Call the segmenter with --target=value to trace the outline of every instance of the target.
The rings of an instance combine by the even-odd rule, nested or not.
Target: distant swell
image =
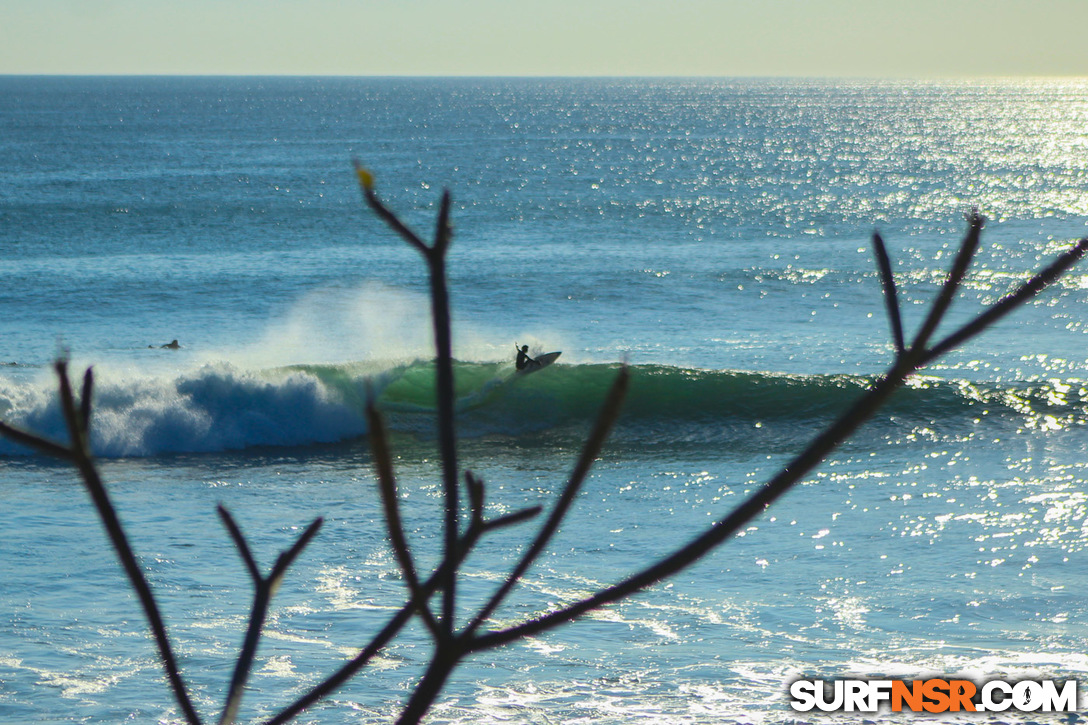
[[[380,370],[354,365],[310,365],[262,371],[245,371],[226,364],[213,365],[176,377],[101,376],[96,387],[92,439],[96,454],[108,457],[143,456],[175,452],[212,452],[260,446],[296,446],[347,440],[366,435],[365,402],[370,389],[394,431],[433,436],[435,400],[432,363],[418,362]],[[687,429],[745,427],[764,422],[776,423],[804,437],[845,408],[872,382],[865,377],[840,375],[791,375],[753,372],[697,370],[655,365],[634,366],[619,432],[641,426]],[[603,364],[557,365],[528,376],[515,375],[509,363],[458,363],[456,373],[459,419],[462,435],[526,435],[549,429],[586,424],[594,418],[619,366]],[[880,414],[883,418],[916,421],[968,420],[986,414],[1031,421],[1082,418],[1085,404],[1082,386],[1052,383],[988,389],[964,382],[921,379],[894,396]],[[62,441],[65,436],[63,421],[52,384],[0,380],[0,414],[8,422]],[[0,439],[0,455],[26,454],[26,450]]]

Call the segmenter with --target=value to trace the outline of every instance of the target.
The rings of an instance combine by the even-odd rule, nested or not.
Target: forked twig
[[[992,305],[974,320],[952,333],[929,349],[924,360],[926,364],[960,346],[986,329],[1035,296],[1046,287],[1058,279],[1081,259],[1088,250],[1088,237],[1078,241],[1072,248],[1061,255],[1047,267],[1024,283],[1016,290]]]
[[[246,684],[249,678],[272,597],[280,584],[288,568],[318,532],[323,522],[322,518],[315,519],[299,537],[289,550],[282,552],[268,577],[262,576],[246,540],[234,519],[226,508],[220,504],[217,510],[238,550],[254,584],[254,595],[246,633],[241,650],[238,656],[227,698],[218,725],[230,725],[235,722]]]
[[[541,506],[534,506],[506,514],[495,519],[487,520],[484,515],[485,511],[486,489],[483,481],[470,471],[465,471],[465,479],[470,501],[470,529],[475,528],[481,534],[507,527],[538,516],[543,509]]]
[[[44,455],[71,463],[75,463],[75,456],[69,448],[57,443],[14,427],[0,421],[0,433],[20,445],[35,450]]]

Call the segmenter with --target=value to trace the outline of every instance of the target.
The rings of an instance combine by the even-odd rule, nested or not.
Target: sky
[[[927,78],[1017,76],[1088,76],[1088,53],[1085,49],[1088,0],[547,0],[0,0],[0,74],[358,75],[500,76],[762,76]]]

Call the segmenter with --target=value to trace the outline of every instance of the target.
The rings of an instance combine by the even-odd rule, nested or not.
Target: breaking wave
[[[96,381],[92,442],[96,454],[107,457],[145,456],[176,452],[214,452],[260,446],[295,446],[351,440],[366,435],[365,402],[372,393],[393,430],[425,436],[433,434],[435,401],[432,362],[416,362],[380,369],[368,364],[307,365],[248,371],[225,363],[205,366],[187,373],[155,376],[100,374]],[[724,427],[770,422],[793,428],[807,439],[817,425],[845,409],[873,380],[867,377],[844,375],[793,375],[757,372],[700,370],[658,365],[632,366],[632,382],[617,435],[639,426]],[[456,369],[458,408],[462,435],[524,435],[549,429],[583,425],[593,419],[619,367],[613,364],[557,364],[535,375],[518,376],[509,363],[458,363]],[[916,422],[976,419],[985,414],[1023,422],[1055,421],[1059,426],[1083,419],[1088,394],[1079,382],[1058,381],[987,388],[966,382],[920,378],[894,396],[881,413],[884,418]],[[6,422],[59,440],[64,438],[64,423],[52,381],[31,382],[0,378],[0,414]],[[0,455],[24,454],[27,450],[0,439]]]

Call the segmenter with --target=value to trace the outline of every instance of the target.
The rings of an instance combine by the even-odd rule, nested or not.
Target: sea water
[[[364,401],[374,394],[389,426],[407,531],[422,569],[436,563],[442,538],[426,271],[420,258],[363,206],[352,168],[353,157],[373,171],[379,196],[428,239],[443,189],[451,191],[454,240],[449,254],[461,461],[486,481],[491,516],[553,501],[569,473],[606,391],[623,363],[633,375],[624,413],[560,534],[491,623],[497,629],[573,601],[621,578],[693,537],[770,477],[890,364],[893,351],[869,239],[879,229],[896,267],[908,333],[920,324],[965,231],[964,214],[976,205],[987,218],[982,248],[943,329],[970,319],[1088,231],[1088,84],[1082,81],[886,82],[755,80],[657,80],[0,77],[0,414],[7,422],[63,439],[52,361],[62,355],[96,372],[93,442],[107,485],[160,602],[198,708],[208,716],[221,705],[244,631],[251,591],[245,568],[215,512],[220,502],[233,512],[266,570],[315,516],[326,521],[276,596],[242,716],[268,717],[355,654],[404,601],[405,589],[386,539],[367,436]],[[552,633],[470,659],[456,672],[432,712],[432,722],[792,723],[786,685],[796,677],[1083,678],[1088,668],[1085,594],[1088,269],[1080,268],[981,337],[933,365],[791,493],[702,562],[646,592]],[[180,722],[141,612],[73,470],[3,440],[0,452],[0,716],[4,722]],[[346,724],[390,719],[405,700],[430,651],[427,630],[412,626],[366,671],[299,721]],[[490,595],[535,529],[533,522],[487,537],[466,564],[459,592],[462,619]],[[513,376],[514,344],[563,353],[558,363],[530,377]],[[1034,716],[1008,712],[969,722],[1027,722]]]

